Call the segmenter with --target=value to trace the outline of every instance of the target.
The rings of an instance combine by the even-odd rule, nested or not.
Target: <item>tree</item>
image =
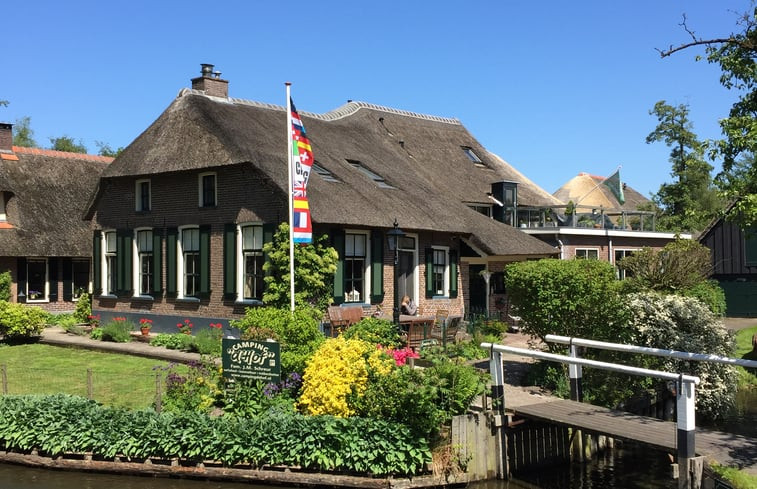
[[[110,145],[104,142],[100,141],[96,141],[95,143],[98,148],[98,155],[103,156],[116,158],[124,149],[122,146],[117,149],[113,150]]]
[[[51,145],[50,149],[60,151],[78,153],[87,153],[87,149],[81,140],[77,143],[69,136],[64,135],[56,138],[49,138]]]
[[[505,280],[507,292],[513,306],[523,321],[523,332],[543,339],[548,334],[554,334],[602,340],[618,341],[623,335],[623,325],[627,317],[620,294],[614,268],[610,263],[597,260],[579,259],[569,260],[543,259],[542,260],[513,263],[507,267]],[[562,348],[549,343],[550,350]]]
[[[721,206],[713,182],[711,174],[713,167],[704,158],[706,144],[698,140],[689,117],[689,105],[681,104],[675,107],[659,100],[649,114],[656,116],[659,122],[656,129],[645,138],[648,144],[661,141],[671,148],[669,161],[672,165],[671,175],[674,179],[673,183],[664,183],[653,197],[653,201],[661,210],[658,222],[658,229],[673,231],[700,231],[710,222]]]
[[[716,179],[723,196],[729,201],[735,202],[735,211],[728,216],[735,220],[744,228],[757,224],[757,171],[751,163],[751,155],[757,154],[757,6],[752,11],[742,14],[737,22],[741,31],[723,38],[705,39],[699,37],[686,24],[685,15],[681,25],[692,38],[691,42],[660,51],[661,56],[665,57],[692,47],[705,46],[707,62],[719,64],[722,72],[720,79],[721,84],[728,89],[732,89],[739,94],[738,99],[732,106],[728,117],[719,121],[724,138],[715,142],[712,148],[713,153],[723,158],[723,169]]]
[[[328,236],[313,237],[313,243],[306,245],[296,245],[294,249],[295,271],[295,304],[312,306],[323,312],[332,301],[333,293],[333,281],[337,266],[338,255],[335,249],[325,245]],[[264,265],[266,288],[263,297],[263,302],[270,307],[290,308],[289,224],[282,223],[275,234],[272,241],[264,245],[263,250],[269,258]]]
[[[20,119],[17,119],[14,128],[13,145],[23,147],[39,147],[33,137],[34,133],[30,126],[30,117],[27,116]]]

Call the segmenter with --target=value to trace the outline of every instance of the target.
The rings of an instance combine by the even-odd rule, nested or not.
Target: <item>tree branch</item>
[[[688,48],[693,46],[702,45],[720,44],[731,43],[739,43],[739,40],[733,37],[727,38],[720,38],[705,40],[697,40],[684,44],[674,47],[672,45],[666,50],[655,49],[660,53],[661,58],[667,57],[677,52]]]

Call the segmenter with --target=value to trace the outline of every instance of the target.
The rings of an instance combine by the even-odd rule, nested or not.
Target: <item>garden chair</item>
[[[407,347],[411,348],[414,351],[419,352],[425,340],[429,339],[430,330],[433,325],[433,319],[415,319],[410,322],[408,326],[407,339]]]

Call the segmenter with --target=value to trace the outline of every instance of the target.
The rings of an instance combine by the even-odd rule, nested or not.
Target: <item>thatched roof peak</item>
[[[67,152],[47,149],[13,146],[13,152],[16,153],[41,156],[46,156],[54,158],[58,158],[75,159],[89,161],[96,161],[106,163],[112,162],[115,158],[105,156],[71,152]]]

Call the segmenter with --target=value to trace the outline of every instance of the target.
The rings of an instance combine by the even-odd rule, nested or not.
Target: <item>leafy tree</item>
[[[757,154],[757,59],[757,7],[753,7],[752,12],[744,12],[736,22],[741,31],[722,38],[706,39],[697,36],[686,24],[685,15],[682,25],[691,37],[692,41],[660,52],[662,58],[695,46],[705,46],[707,62],[719,64],[722,72],[720,79],[721,84],[728,89],[733,89],[738,95],[738,99],[732,106],[728,117],[719,121],[724,138],[714,143],[713,152],[723,158],[723,169],[716,179],[723,194],[728,201],[736,201],[736,211],[729,216],[736,220],[745,228],[757,223],[757,169],[751,163],[751,155]]]
[[[111,157],[115,158],[122,152],[124,148],[122,147],[117,148],[116,150],[112,149],[110,145],[104,142],[100,141],[96,141],[95,143],[98,148],[98,155],[102,156]]]
[[[11,289],[12,281],[10,271],[5,271],[0,274],[0,301],[10,301],[11,295]]]
[[[13,145],[23,147],[38,147],[37,143],[34,139],[34,132],[30,126],[30,117],[27,116],[20,119],[17,119],[14,128]]]
[[[671,175],[674,179],[673,183],[664,183],[653,197],[653,201],[661,210],[657,227],[662,230],[681,231],[701,231],[712,219],[721,206],[711,176],[713,168],[704,158],[706,144],[698,140],[689,117],[689,105],[681,104],[674,107],[659,100],[649,114],[656,116],[659,122],[656,128],[645,138],[648,144],[661,141],[671,148],[669,161],[672,165]]]
[[[64,135],[56,138],[49,138],[51,145],[51,149],[59,151],[78,153],[87,153],[87,149],[81,140],[77,143],[69,136]]]
[[[544,259],[536,261],[519,262],[509,265],[506,272],[506,287],[512,304],[523,321],[523,332],[542,339],[548,334],[554,334],[603,340],[617,341],[622,339],[626,315],[613,266],[604,261],[583,259],[567,260]],[[550,349],[559,350],[559,346],[549,344]]]
[[[321,311],[325,311],[333,296],[333,281],[336,270],[338,255],[335,249],[326,245],[327,235],[314,237],[312,243],[307,245],[296,245],[294,249],[295,271],[295,306],[313,306]],[[269,258],[264,265],[266,287],[262,301],[271,307],[289,308],[290,302],[289,232],[289,224],[282,223],[275,234],[272,241],[264,245],[263,250]]]

